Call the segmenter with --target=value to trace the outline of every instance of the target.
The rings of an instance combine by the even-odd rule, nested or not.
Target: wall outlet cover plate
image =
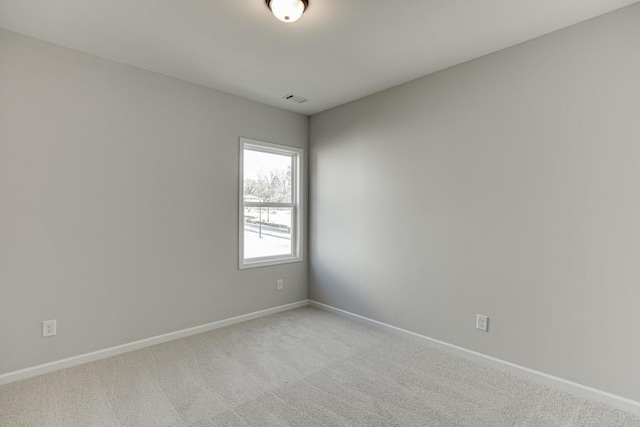
[[[43,321],[42,326],[42,338],[46,337],[55,336],[57,333],[57,327],[56,320],[46,320],[48,321]]]
[[[476,325],[476,329],[486,332],[488,332],[488,323],[489,319],[487,316],[481,315],[477,315]]]

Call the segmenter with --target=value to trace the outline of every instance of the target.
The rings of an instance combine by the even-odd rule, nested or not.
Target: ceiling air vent
[[[301,104],[308,101],[308,99],[292,94],[288,94],[283,97],[283,99]]]

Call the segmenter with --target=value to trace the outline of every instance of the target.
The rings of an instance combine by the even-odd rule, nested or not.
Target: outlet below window
[[[486,316],[477,314],[477,318],[476,325],[476,329],[486,332],[488,332],[488,322],[489,318]]]
[[[57,324],[55,319],[51,320],[43,321],[42,326],[42,338],[46,337],[55,336],[57,333]]]

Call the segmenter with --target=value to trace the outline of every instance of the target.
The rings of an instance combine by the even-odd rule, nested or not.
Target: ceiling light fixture
[[[267,5],[275,17],[281,21],[288,23],[297,21],[302,15],[308,7],[308,0],[266,0]]]

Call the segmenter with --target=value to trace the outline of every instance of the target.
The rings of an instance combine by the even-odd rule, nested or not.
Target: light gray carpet
[[[283,425],[306,426],[394,426],[640,426],[640,419],[615,409],[552,389],[435,349],[425,342],[312,308],[302,308],[137,351],[43,376],[0,387],[0,426],[260,426]]]

